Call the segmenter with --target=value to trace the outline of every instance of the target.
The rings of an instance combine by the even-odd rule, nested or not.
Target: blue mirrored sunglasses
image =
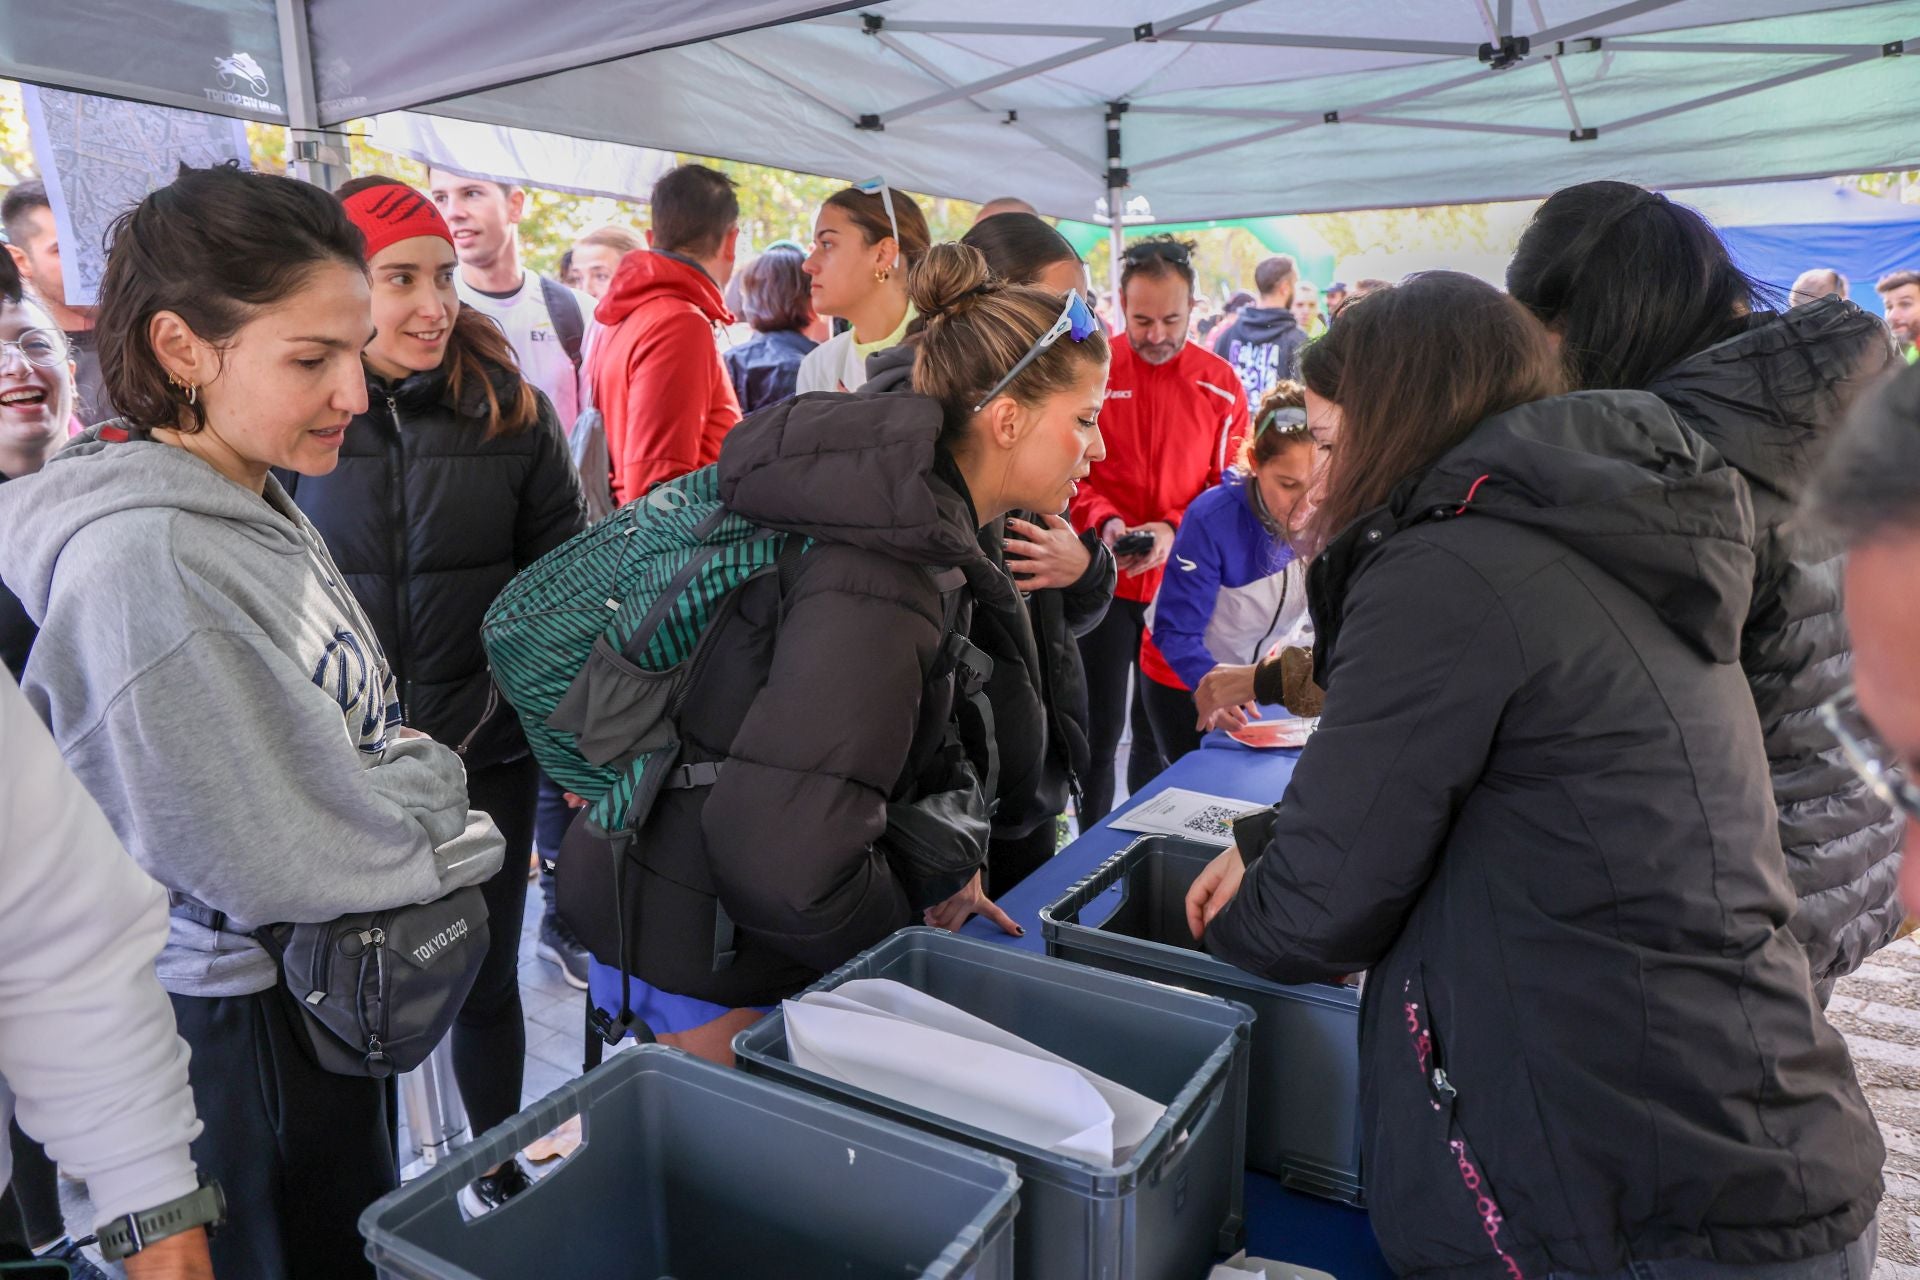
[[[972,409],[976,414],[1001,393],[1031,364],[1064,335],[1076,343],[1084,342],[1100,325],[1082,295],[1076,291],[1068,294],[1061,315],[1048,330],[1039,337],[1012,369],[993,386]]]

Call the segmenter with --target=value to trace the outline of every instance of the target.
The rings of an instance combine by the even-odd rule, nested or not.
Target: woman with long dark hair
[[[470,815],[463,766],[453,750],[404,726],[397,673],[320,537],[275,477],[333,471],[353,418],[368,407],[360,354],[372,331],[363,237],[332,196],[303,182],[223,167],[184,170],[115,225],[95,329],[110,397],[124,417],[92,427],[34,476],[0,485],[0,569],[41,630],[22,686],[127,849],[172,894],[173,918],[158,968],[191,1054],[191,1083],[204,1130],[191,1148],[197,1165],[224,1185],[232,1219],[211,1243],[216,1273],[258,1280],[332,1280],[373,1274],[357,1230],[358,1214],[398,1183],[389,1080],[326,1071],[313,1057],[275,958],[253,934],[263,927],[429,903],[500,869],[500,835]]]
[[[1782,844],[1800,905],[1791,929],[1804,945],[1823,1001],[1835,982],[1892,939],[1904,919],[1896,887],[1901,821],[1846,766],[1816,708],[1850,684],[1853,652],[1842,608],[1843,547],[1795,515],[1799,501],[1857,390],[1898,364],[1881,320],[1837,295],[1781,311],[1770,310],[1775,294],[1742,274],[1712,226],[1697,212],[1628,183],[1591,182],[1561,190],[1541,206],[1523,236],[1508,272],[1508,289],[1555,334],[1578,386],[1591,389],[1645,389],[1659,396],[1747,480],[1756,516],[1755,581],[1739,650],[1767,745]]]
[[[1753,579],[1753,516],[1742,479],[1654,396],[1630,391],[1571,394],[1547,331],[1519,304],[1466,275],[1431,272],[1351,303],[1303,362],[1311,417],[1339,421],[1309,542],[1322,547],[1309,580],[1325,708],[1280,804],[1236,825],[1237,842],[1198,879],[1187,901],[1190,927],[1216,955],[1281,983],[1367,972],[1361,1013],[1363,1145],[1374,1229],[1395,1272],[1483,1277],[1809,1277],[1869,1274],[1883,1149],[1843,1042],[1815,1005],[1802,950],[1786,927],[1794,903],[1777,839],[1764,747],[1737,652]]]
[[[491,815],[507,840],[504,865],[484,887],[492,927],[486,959],[451,1031],[454,1068],[470,1123],[481,1133],[519,1111],[526,1049],[517,965],[539,776],[515,714],[493,687],[479,634],[484,611],[513,575],[584,527],[584,499],[560,426],[546,397],[522,377],[504,336],[488,317],[461,305],[453,285],[457,262],[447,225],[429,198],[389,178],[353,179],[338,191],[347,216],[366,238],[375,334],[363,353],[367,406],[348,424],[338,467],[326,476],[289,478],[291,495],[325,539],[392,663],[407,724],[455,750],[464,764],[472,806]],[[526,1186],[525,1173],[512,1161],[468,1189],[476,1207],[491,1207]]]

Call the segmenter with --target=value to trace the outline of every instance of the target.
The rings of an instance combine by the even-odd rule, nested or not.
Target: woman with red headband
[[[337,470],[326,476],[296,478],[287,488],[323,537],[366,613],[398,680],[406,724],[455,749],[465,762],[471,805],[493,817],[508,842],[504,865],[484,888],[492,927],[488,955],[452,1032],[455,1073],[474,1133],[487,1130],[520,1110],[526,1041],[516,972],[539,775],[515,713],[494,690],[479,637],[483,613],[514,574],[585,527],[584,498],[556,415],[546,397],[523,378],[503,334],[485,315],[462,306],[455,292],[456,257],[448,226],[429,199],[392,179],[369,176],[346,183],[337,193],[366,242],[375,335],[363,352],[369,403],[348,427]],[[524,1172],[511,1161],[467,1189],[471,1208],[493,1207],[527,1185]]]

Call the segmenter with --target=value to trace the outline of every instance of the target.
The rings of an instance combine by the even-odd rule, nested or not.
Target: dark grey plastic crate
[[[1100,969],[1166,982],[1244,1003],[1256,1012],[1252,1038],[1247,1156],[1250,1167],[1274,1175],[1291,1188],[1358,1206],[1365,1205],[1359,1139],[1358,988],[1331,984],[1283,985],[1251,975],[1207,954],[1191,937],[1184,910],[1187,890],[1220,849],[1174,837],[1146,835],[1115,856],[1040,914],[1048,954]]]
[[[784,1019],[778,1010],[735,1039],[741,1067],[868,1108],[1015,1160],[1021,1177],[1021,1211],[1016,1239],[1016,1274],[1024,1280],[1197,1280],[1216,1256],[1241,1246],[1247,1040],[1252,1014],[1244,1006],[1055,961],[1036,954],[926,928],[908,928],[822,979],[813,990],[830,990],[855,979],[887,978],[934,996],[1168,1106],[1167,1114],[1125,1163],[1109,1170],[904,1105],[796,1067],[789,1058]]]
[[[659,1045],[623,1053],[493,1130],[433,1173],[379,1200],[362,1215],[359,1225],[380,1280],[529,1280],[533,1277],[716,1280],[777,1276],[794,1280],[1008,1280],[1013,1274],[1013,1234],[1019,1181],[1010,1163],[826,1101],[729,1071]],[[576,1114],[582,1116],[585,1144],[527,1192],[469,1222],[457,1204],[458,1188]]]

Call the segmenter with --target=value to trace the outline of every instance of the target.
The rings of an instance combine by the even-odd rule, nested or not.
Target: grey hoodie
[[[64,755],[141,865],[163,885],[228,914],[233,929],[215,932],[176,916],[158,967],[163,986],[179,995],[216,996],[266,991],[278,978],[271,958],[242,931],[277,922],[315,922],[433,899],[485,878],[501,865],[503,844],[490,819],[467,810],[464,768],[452,750],[420,737],[402,738],[392,677],[372,631],[312,527],[270,477],[264,498],[234,483],[188,452],[108,425],[93,428],[35,476],[0,486],[0,574],[42,630],[22,685]]]

